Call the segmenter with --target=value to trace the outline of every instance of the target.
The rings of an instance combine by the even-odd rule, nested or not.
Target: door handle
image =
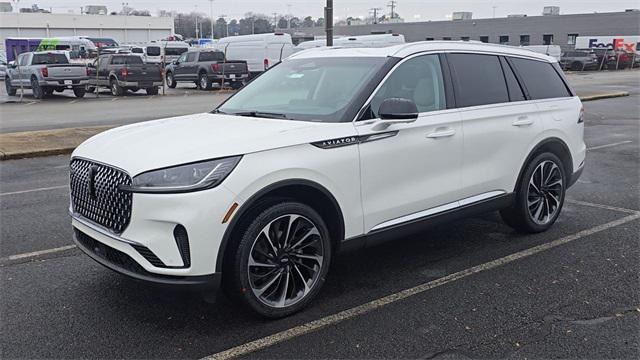
[[[433,132],[428,134],[426,138],[437,138],[450,137],[454,135],[455,134],[455,130],[451,128],[438,128]]]
[[[528,126],[533,124],[533,121],[527,116],[521,116],[511,125],[516,126]]]

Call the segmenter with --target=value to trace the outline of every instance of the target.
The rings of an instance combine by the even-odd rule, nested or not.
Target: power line
[[[378,20],[378,12],[382,10],[382,8],[372,8],[368,9],[373,13],[373,24],[377,24]]]
[[[387,6],[388,7],[391,9],[391,19],[394,19],[395,17],[395,9],[397,6],[397,1],[393,0],[391,0]]]

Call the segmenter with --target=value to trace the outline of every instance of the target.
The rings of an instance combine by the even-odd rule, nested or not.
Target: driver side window
[[[187,54],[188,53],[184,53],[179,57],[178,62],[182,63],[186,62]]]
[[[419,56],[408,60],[398,66],[379,89],[370,104],[367,114],[363,119],[371,119],[378,118],[378,110],[383,101],[390,98],[401,98],[410,100],[415,102],[418,110],[421,113],[445,109],[446,107],[444,84],[439,58],[436,54]]]

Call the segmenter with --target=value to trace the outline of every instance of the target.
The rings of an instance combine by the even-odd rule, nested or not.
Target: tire
[[[166,83],[169,88],[176,88],[177,84],[173,73],[171,72],[167,72],[166,75]]]
[[[304,204],[293,201],[284,200],[267,207],[255,217],[247,220],[247,227],[242,227],[241,236],[231,258],[232,264],[227,269],[229,276],[226,288],[228,294],[236,299],[260,316],[268,318],[278,318],[290,315],[302,309],[310,303],[320,290],[324,282],[330,265],[332,252],[329,232],[323,220],[315,210]],[[288,225],[294,230],[289,234]],[[281,236],[285,233],[291,236]]]
[[[32,78],[31,79],[31,87],[34,98],[39,99],[43,99],[45,94],[44,90],[39,84],[36,78],[34,77]]]
[[[118,84],[116,80],[115,79],[111,79],[110,82],[110,86],[111,94],[114,96],[122,96],[124,93],[124,89],[120,86]]]
[[[79,86],[75,87],[74,86],[73,91],[74,95],[78,98],[82,98],[85,96],[86,90],[84,87],[77,87]]]
[[[212,86],[212,82],[209,79],[206,73],[207,72],[201,72],[199,75],[197,85],[200,90],[210,90]]]
[[[145,88],[147,95],[157,95],[158,93],[159,92],[157,87],[155,87]]]
[[[581,71],[583,68],[583,64],[580,62],[576,61],[571,64],[571,70],[576,71]]]
[[[520,232],[527,233],[537,233],[546,231],[555,223],[562,209],[565,197],[567,178],[562,161],[555,154],[546,152],[538,155],[528,164],[517,187],[515,202],[512,206],[500,211],[502,219],[511,227]]]
[[[11,83],[11,81],[9,77],[6,77],[5,80],[5,87],[8,95],[11,96],[15,96],[17,92],[17,88],[12,86]]]

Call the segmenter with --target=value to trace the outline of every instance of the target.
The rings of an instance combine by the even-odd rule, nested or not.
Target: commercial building
[[[559,45],[565,50],[574,49],[577,36],[623,36],[640,35],[640,12],[636,11],[621,12],[535,16],[517,16],[500,18],[478,19],[468,19],[390,24],[376,24],[345,26],[335,26],[334,35],[367,35],[372,34],[395,33],[403,34],[408,42],[431,40],[472,40],[516,46],[525,45]],[[320,27],[288,30],[294,38],[308,38],[319,35],[324,35],[324,29]]]
[[[113,15],[90,15],[68,14],[34,13],[0,13],[0,47],[4,46],[5,39],[11,37],[29,37],[33,38],[75,36],[107,37],[112,38],[121,43],[143,43],[164,38],[174,33],[174,22],[172,17],[127,16]]]

